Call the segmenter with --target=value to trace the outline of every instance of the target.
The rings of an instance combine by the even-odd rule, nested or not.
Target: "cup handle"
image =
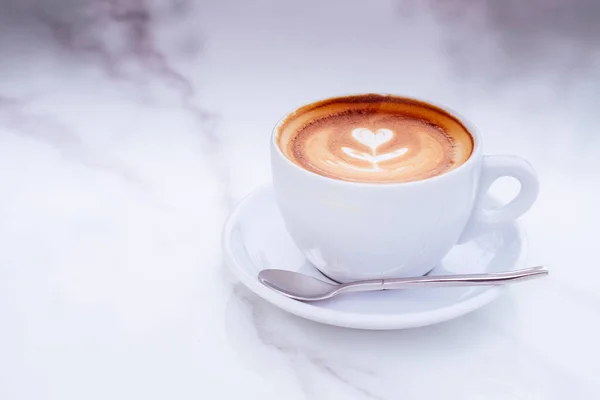
[[[539,192],[539,181],[531,165],[523,158],[516,156],[492,155],[494,156],[484,156],[482,162],[482,172],[473,210],[471,217],[458,242],[463,243],[492,229],[497,225],[517,218],[526,212],[533,204]],[[493,183],[499,178],[505,176],[516,178],[520,183],[520,190],[516,197],[507,204],[497,209],[487,210],[483,208],[483,201]]]

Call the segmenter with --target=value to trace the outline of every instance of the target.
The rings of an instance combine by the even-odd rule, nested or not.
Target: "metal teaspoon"
[[[305,274],[286,270],[274,269],[266,269],[259,272],[258,278],[261,283],[286,297],[307,302],[325,300],[344,293],[366,291],[375,291],[424,287],[475,286],[486,286],[501,285],[519,282],[548,275],[548,271],[544,265],[525,269],[503,272],[479,274],[464,274],[414,277],[410,278],[404,278],[365,280],[341,284],[329,283]]]

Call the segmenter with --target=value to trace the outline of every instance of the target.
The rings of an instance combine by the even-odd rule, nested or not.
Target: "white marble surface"
[[[600,34],[597,2],[582,0],[568,2],[516,1],[370,1],[154,1],[2,0],[0,12],[0,400],[43,399],[395,399],[600,399],[598,372],[600,321],[599,271],[597,257],[600,150]],[[487,153],[515,153],[530,159],[540,175],[542,191],[537,205],[521,220],[528,232],[531,264],[549,263],[553,274],[548,280],[517,287],[488,307],[452,322],[421,329],[390,332],[353,331],[319,325],[285,314],[250,294],[222,266],[220,235],[222,224],[236,202],[257,185],[269,181],[268,138],[275,120],[294,107],[324,96],[366,91],[390,92],[416,96],[447,105],[469,118],[486,136]],[[515,189],[510,182],[500,182],[494,192],[507,199]]]

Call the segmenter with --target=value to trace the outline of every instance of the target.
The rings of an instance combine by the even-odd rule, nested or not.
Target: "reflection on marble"
[[[422,399],[593,399],[600,390],[595,374],[600,298],[596,289],[595,228],[600,225],[598,180],[599,156],[600,53],[597,3],[590,0],[505,2],[376,0],[368,3],[336,0],[326,2],[149,0],[0,0],[0,241],[0,399],[196,399],[202,397],[268,399]],[[285,314],[247,292],[223,268],[220,247],[220,228],[233,205],[254,187],[269,180],[268,138],[274,123],[291,108],[324,96],[367,91],[399,93],[434,100],[468,117],[484,133],[488,153],[517,153],[531,160],[541,177],[542,191],[538,203],[522,220],[528,232],[531,264],[549,263],[553,274],[546,282],[517,287],[488,307],[446,324],[402,332],[363,332],[323,326]],[[506,200],[515,189],[512,182],[499,181],[493,192]]]

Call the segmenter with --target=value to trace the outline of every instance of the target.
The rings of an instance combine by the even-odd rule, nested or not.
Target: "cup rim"
[[[276,124],[271,133],[271,146],[273,151],[289,165],[307,175],[316,179],[333,184],[358,187],[363,186],[373,188],[390,188],[402,186],[416,186],[436,182],[457,174],[461,171],[471,167],[481,155],[482,149],[481,136],[473,124],[454,111],[430,101],[415,97],[386,93],[356,93],[350,94],[325,97],[300,106],[285,114]],[[405,182],[376,182],[348,181],[325,176],[303,168],[292,161],[284,154],[277,142],[279,128],[286,119],[302,107],[323,101],[339,99],[349,97],[367,96],[369,95],[388,96],[420,102],[446,112],[460,122],[471,136],[473,143],[473,150],[467,161],[450,171],[420,180]]]

